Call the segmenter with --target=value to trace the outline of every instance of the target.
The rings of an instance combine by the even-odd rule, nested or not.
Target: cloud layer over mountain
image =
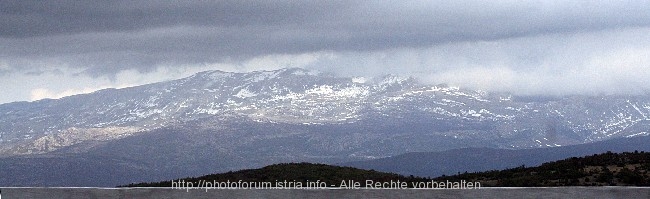
[[[645,94],[650,87],[650,1],[502,1],[496,2],[474,1],[225,1],[193,1],[177,3],[154,1],[5,1],[0,3],[0,81],[4,91],[0,103],[21,100],[32,100],[44,97],[54,97],[108,87],[122,87],[182,77],[198,71],[213,69],[232,71],[268,70],[286,67],[299,67],[326,71],[347,75],[373,75],[391,73],[417,76],[423,81],[449,84],[493,91],[501,91],[527,95],[534,94],[564,95],[569,94]]]

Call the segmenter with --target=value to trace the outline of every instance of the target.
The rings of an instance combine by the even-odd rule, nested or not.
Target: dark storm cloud
[[[297,54],[321,51],[348,52],[367,52],[399,48],[422,48],[456,42],[493,40],[551,34],[580,32],[650,26],[650,3],[643,1],[500,1],[496,2],[484,1],[255,1],[238,0],[232,1],[0,1],[0,43],[3,47],[0,51],[0,59],[15,70],[27,68],[38,71],[40,67],[48,64],[82,69],[95,76],[108,75],[124,70],[135,69],[141,72],[149,72],[162,65],[186,65],[221,62],[237,62],[257,56],[273,54]]]
[[[296,23],[313,16],[323,16],[330,12],[342,9],[342,5],[335,3],[304,2],[294,1],[285,2],[279,1],[249,1],[245,0],[225,1],[135,1],[128,0],[124,1],[22,1],[2,2],[3,20],[0,24],[4,27],[0,32],[2,36],[11,37],[25,37],[80,33],[85,32],[106,32],[139,30],[143,29],[179,25],[216,26],[222,27],[258,25],[278,25]]]

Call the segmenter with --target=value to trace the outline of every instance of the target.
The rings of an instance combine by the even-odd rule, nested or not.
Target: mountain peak
[[[203,71],[195,74],[189,77],[189,79],[198,78],[206,80],[221,80],[224,78],[241,77],[248,78],[252,78],[254,82],[255,80],[272,79],[278,77],[295,75],[293,76],[302,76],[306,75],[313,76],[319,75],[322,73],[318,71],[304,69],[300,68],[281,68],[283,69],[271,70],[263,70],[248,72],[229,72],[218,70],[213,70]]]
[[[301,75],[316,75],[320,74],[320,72],[312,70],[309,70],[301,68],[282,68],[284,69],[280,69],[271,71],[270,72],[280,73],[282,74]]]

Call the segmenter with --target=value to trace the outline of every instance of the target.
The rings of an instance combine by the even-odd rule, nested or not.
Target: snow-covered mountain
[[[188,161],[187,157],[179,157],[189,151],[201,151],[191,161],[205,157],[218,157],[229,163],[217,169],[223,170],[257,166],[275,162],[313,160],[326,162],[383,157],[418,151],[436,151],[466,147],[520,148],[547,147],[580,144],[616,138],[647,135],[650,124],[650,96],[572,96],[559,98],[519,97],[501,93],[490,93],[440,85],[423,84],[412,78],[389,76],[371,78],[343,77],[301,69],[292,68],[273,71],[262,71],[246,73],[233,73],[218,71],[207,71],[182,79],[122,89],[109,89],[60,99],[0,104],[0,155],[13,158],[27,156],[49,157],[67,155],[119,157],[134,161],[151,161],[155,165],[160,161]],[[177,151],[162,150],[171,142],[176,143]],[[131,151],[119,151],[134,148],[150,155],[140,156]],[[243,160],[256,159],[255,164]],[[160,160],[151,160],[159,155]]]
[[[616,96],[588,97],[575,96],[563,98],[540,100],[521,100],[509,95],[467,90],[441,85],[422,85],[413,79],[394,76],[388,76],[366,80],[362,78],[341,78],[302,69],[293,68],[274,71],[265,71],[246,73],[230,73],[218,71],[207,71],[183,79],[123,89],[106,89],[89,94],[72,96],[57,100],[12,103],[0,105],[0,142],[4,148],[25,143],[44,141],[61,135],[74,140],[62,141],[61,145],[69,145],[89,139],[115,139],[145,131],[179,124],[198,119],[215,117],[225,119],[243,117],[262,123],[279,123],[312,125],[335,124],[346,124],[364,121],[375,121],[381,123],[428,123],[439,128],[431,129],[430,133],[462,139],[490,139],[496,136],[504,140],[498,147],[523,147],[552,146],[584,143],[612,138],[647,134],[645,126],[650,120],[650,97]],[[53,144],[44,150],[55,150],[58,146]],[[476,126],[481,128],[465,128],[468,126]]]

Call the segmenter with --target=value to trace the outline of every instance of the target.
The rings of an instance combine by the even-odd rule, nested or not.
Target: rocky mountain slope
[[[65,162],[77,158],[93,162],[101,160],[136,170],[158,169],[167,173],[138,181],[151,181],[167,178],[253,167],[289,161],[336,162],[371,159],[421,151],[437,151],[469,147],[482,147],[514,149],[574,145],[617,138],[647,135],[650,112],[650,96],[572,96],[559,98],[519,97],[507,94],[476,91],[441,85],[426,85],[414,79],[389,75],[375,78],[343,77],[295,68],[272,71],[262,71],[246,73],[233,73],[218,71],[206,71],[187,78],[121,89],[107,89],[88,94],[71,96],[56,100],[42,100],[34,102],[17,102],[0,105],[0,156],[4,157],[3,164],[16,168],[20,165],[41,161]],[[131,181],[120,181],[121,185]]]

